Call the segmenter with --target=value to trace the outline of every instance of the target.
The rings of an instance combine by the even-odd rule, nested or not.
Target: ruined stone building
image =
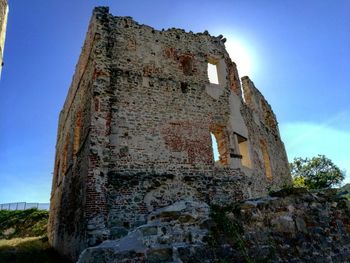
[[[7,0],[0,0],[0,77],[3,65],[3,57],[5,40],[7,24],[8,9],[8,5]]]
[[[149,26],[139,24],[130,17],[116,17],[110,14],[107,8],[95,8],[85,41],[68,94],[59,118],[55,165],[52,188],[49,227],[49,241],[57,250],[73,259],[77,259],[78,255],[84,248],[96,245],[107,239],[115,239],[145,223],[147,215],[158,208],[165,207],[182,200],[204,202],[208,204],[220,204],[265,195],[269,189],[278,189],[290,182],[287,157],[280,136],[276,118],[270,106],[248,77],[239,78],[236,66],[225,49],[224,38],[211,36],[206,32],[196,34],[179,29],[157,30]],[[208,76],[208,65],[217,69],[218,83],[210,83]],[[211,133],[217,142],[220,160],[214,161]]]

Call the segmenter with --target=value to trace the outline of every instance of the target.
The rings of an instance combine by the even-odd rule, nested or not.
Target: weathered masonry
[[[0,0],[0,76],[1,74],[1,73],[3,65],[3,57],[5,40],[7,24],[8,9],[8,5],[7,0]]]
[[[269,189],[276,189],[290,183],[287,157],[279,133],[276,118],[270,106],[248,77],[239,78],[235,63],[231,60],[224,46],[225,38],[209,36],[208,32],[193,34],[180,29],[158,30],[148,26],[139,24],[128,17],[117,17],[110,15],[107,8],[95,8],[84,45],[63,109],[60,114],[51,200],[49,231],[49,240],[54,247],[74,260],[84,248],[98,244],[107,239],[116,239],[146,222],[146,216],[153,211],[180,201],[197,201],[209,204],[222,203],[265,195]],[[217,142],[220,160],[214,161],[211,133]],[[217,71],[217,83],[210,83],[208,76],[208,66]]]

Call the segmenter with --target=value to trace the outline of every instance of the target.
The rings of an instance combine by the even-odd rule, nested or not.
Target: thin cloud
[[[347,177],[345,180],[346,184],[350,182],[350,129],[343,129],[335,128],[336,126],[330,126],[331,124],[335,124],[340,120],[342,120],[344,116],[337,117],[320,124],[317,123],[305,122],[285,123],[280,125],[281,133],[287,152],[290,162],[296,157],[312,157],[320,154],[324,154],[329,158],[341,169],[347,171]]]

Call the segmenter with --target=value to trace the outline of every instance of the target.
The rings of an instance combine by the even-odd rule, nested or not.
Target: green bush
[[[35,209],[30,209],[26,210],[16,211],[0,210],[0,239],[9,239],[19,237],[29,237],[42,236],[46,234],[47,229],[48,215],[48,211],[39,210]]]
[[[330,188],[340,184],[344,180],[345,176],[345,172],[343,171],[330,160],[330,159],[323,155],[319,155],[310,159],[308,158],[295,158],[293,162],[290,165],[290,170],[296,187],[305,187],[309,189],[317,189]]]

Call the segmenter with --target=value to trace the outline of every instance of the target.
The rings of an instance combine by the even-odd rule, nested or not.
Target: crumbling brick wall
[[[108,13],[108,8],[98,8],[94,11],[87,36],[66,101],[60,116],[52,191],[49,230],[49,241],[62,253],[76,259],[82,248],[95,245],[106,239],[117,238],[145,222],[146,216],[154,210],[182,200],[204,201],[209,204],[230,202],[263,195],[271,188],[276,189],[290,182],[287,158],[279,134],[276,119],[268,103],[247,77],[242,79],[244,98],[236,66],[231,60],[224,46],[225,38],[209,36],[208,32],[193,34],[180,29],[158,30],[148,26],[139,24],[128,17],[115,17]],[[208,63],[215,64],[218,72],[218,84],[209,83],[207,69]],[[218,143],[220,161],[214,161],[211,137],[212,132]]]
[[[95,15],[91,21],[84,46],[77,65],[75,74],[65,102],[62,110],[60,114],[56,147],[56,153],[54,173],[52,186],[49,223],[48,228],[48,234],[50,243],[58,250],[69,257],[76,258],[81,250],[86,247],[86,219],[89,214],[94,208],[90,209],[89,207],[95,197],[94,192],[94,183],[92,179],[93,167],[94,163],[92,153],[93,140],[91,135],[92,131],[93,113],[93,90],[98,80],[96,76],[98,69],[98,33],[98,25]]]

